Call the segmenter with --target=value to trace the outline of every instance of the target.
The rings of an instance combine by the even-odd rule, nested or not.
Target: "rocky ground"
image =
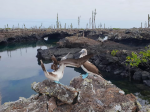
[[[149,106],[145,107],[143,107],[137,102],[136,98],[133,94],[129,94],[125,95],[124,91],[118,88],[109,81],[104,80],[104,79],[97,75],[88,74],[90,75],[88,77],[84,79],[83,80],[81,76],[76,77],[70,82],[70,86],[67,86],[59,84],[46,80],[42,82],[38,82],[38,83],[34,82],[31,86],[34,91],[38,93],[37,95],[33,95],[29,98],[27,99],[20,97],[20,99],[14,102],[10,102],[3,104],[5,105],[0,106],[0,112],[52,112],[119,112],[117,111],[124,112],[146,112],[150,111],[150,110]]]
[[[117,41],[121,42],[132,41],[135,43],[140,42],[138,41],[142,40],[146,42],[150,41],[150,30],[148,29],[142,28],[144,29],[135,29],[137,28],[129,29],[93,29],[38,29],[34,28],[30,29],[23,29],[19,28],[21,29],[0,29],[0,45],[3,44],[7,44],[16,42],[33,41],[44,39],[44,37],[48,37],[49,39],[53,38],[57,38],[61,39],[66,37],[69,36],[76,36],[80,37],[84,35],[86,37],[94,39],[94,40],[99,38],[97,37],[103,37],[107,36],[109,40]],[[132,45],[132,42],[131,43]]]
[[[131,52],[138,52],[145,49],[145,47],[141,46],[136,47],[132,47],[128,45],[116,42],[109,40],[103,43],[89,38],[72,36],[73,37],[67,37],[63,39],[60,40],[54,48],[46,49],[45,50],[39,49],[38,50],[37,56],[39,59],[50,60],[50,55],[53,54],[59,59],[61,57],[65,55],[69,52],[70,52],[70,54],[69,58],[78,58],[79,56],[78,52],[83,48],[87,48],[89,54],[91,52],[95,54],[90,60],[92,63],[96,65],[99,69],[100,70],[106,71],[116,75],[121,75],[126,77],[129,76],[129,67],[127,66],[126,65],[125,61],[127,56],[131,54]],[[146,66],[141,66],[139,67],[131,67],[130,70],[131,80],[134,80],[141,81],[147,85],[150,86],[150,72],[148,67]],[[114,50],[118,50],[118,52],[114,55],[113,55],[110,53]]]
[[[52,83],[46,80],[42,82],[38,83],[33,83],[32,87],[38,94],[30,97],[29,99],[21,98],[15,102],[6,103],[0,107],[0,112],[10,112],[8,111],[17,112],[21,112],[26,111],[33,112],[31,111],[40,112],[52,112],[50,111],[59,112],[86,112],[90,110],[92,112],[114,112],[118,111],[125,112],[131,112],[129,111],[138,112],[136,111],[146,112],[150,111],[149,105],[142,107],[136,100],[135,96],[131,94],[124,95],[123,91],[112,84],[108,81],[106,81],[98,76],[89,75],[84,81],[81,77],[74,78],[71,82],[70,86],[66,86]],[[129,68],[125,64],[126,57],[132,53],[130,52],[138,52],[145,49],[145,46],[149,45],[150,30],[146,29],[124,29],[120,30],[116,29],[105,29],[101,30],[51,30],[52,32],[45,30],[45,33],[41,32],[41,34],[39,30],[32,31],[30,37],[27,30],[26,35],[20,36],[16,32],[12,39],[11,34],[8,36],[0,36],[1,39],[0,44],[6,43],[17,42],[24,40],[29,41],[31,36],[34,40],[42,39],[46,36],[51,37],[51,36],[61,38],[55,47],[43,50],[44,49],[38,49],[37,57],[46,61],[50,61],[50,55],[53,54],[59,59],[63,56],[70,52],[69,58],[78,58],[79,56],[78,52],[83,48],[87,49],[89,54],[91,52],[96,55],[89,60],[94,64],[101,70],[109,72],[116,75],[121,75],[127,77],[129,74]],[[131,79],[140,81],[144,83],[148,86],[150,86],[150,72],[147,66],[136,67],[130,68]],[[97,37],[104,37],[108,35],[108,40],[102,43],[102,42],[97,41]],[[114,56],[110,54],[114,50],[119,50]],[[64,37],[68,35],[70,37]],[[20,41],[15,41],[18,39]],[[35,37],[32,35],[36,35]]]

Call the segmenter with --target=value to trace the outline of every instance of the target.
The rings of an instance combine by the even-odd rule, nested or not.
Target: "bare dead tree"
[[[92,12],[92,30],[93,28],[93,10]]]
[[[72,30],[73,26],[72,23],[71,23],[70,27]]]
[[[86,28],[88,29],[88,24],[87,22]]]
[[[66,22],[64,28],[66,29]]]
[[[100,28],[102,28],[102,24],[100,22]]]
[[[150,17],[148,13],[148,29],[150,26],[149,21],[150,23]]]
[[[78,19],[78,29],[80,26],[80,20],[81,16],[79,16]]]
[[[89,20],[89,30],[91,27],[91,17]]]
[[[60,24],[60,30],[61,28],[61,22]]]
[[[145,28],[147,28],[147,22],[145,20]]]
[[[58,17],[58,12],[57,14],[57,19],[56,23],[57,29],[59,28],[59,24]]]
[[[94,26],[97,26],[95,24],[96,13],[97,15],[96,10],[95,8],[94,17]],[[95,28],[96,28],[97,27],[95,27]]]

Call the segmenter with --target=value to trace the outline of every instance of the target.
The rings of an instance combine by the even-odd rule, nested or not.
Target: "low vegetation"
[[[116,53],[119,51],[117,50],[112,50],[111,53],[112,56],[116,56]]]
[[[113,30],[119,30],[121,28],[113,28]]]
[[[139,65],[140,64],[150,66],[148,62],[150,61],[150,44],[147,48],[146,46],[146,50],[142,51],[141,51],[138,53],[133,52],[132,51],[131,56],[127,56],[126,59],[126,65],[129,65],[133,67],[135,66],[138,67]]]
[[[147,47],[146,48],[144,51],[140,51],[139,53],[132,52],[131,55],[126,57],[126,66],[128,66],[129,68],[129,81],[131,81],[130,71],[130,67],[138,67],[140,66],[138,65],[147,66],[149,69],[150,67],[149,63],[150,59],[150,45]]]

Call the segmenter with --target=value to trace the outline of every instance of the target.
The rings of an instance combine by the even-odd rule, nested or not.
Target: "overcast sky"
[[[66,22],[68,26],[69,25],[73,22],[73,27],[78,27],[78,16],[81,16],[81,23],[80,27],[85,27],[92,15],[92,11],[96,10],[97,13],[96,18],[96,23],[97,25],[101,23],[103,24],[105,23],[107,28],[108,27],[129,28],[136,27],[140,27],[142,21],[144,24],[148,17],[148,14],[150,14],[150,0],[0,0],[0,27],[4,27],[4,25],[8,24],[11,28],[14,24],[16,27],[19,22],[20,28],[22,24],[26,24],[27,27],[35,26],[39,26],[42,22],[44,27],[47,27],[51,25],[55,25],[56,24],[56,20],[57,12],[59,16],[59,20],[61,23],[63,27]]]

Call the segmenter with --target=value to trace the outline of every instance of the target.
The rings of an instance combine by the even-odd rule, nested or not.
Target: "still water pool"
[[[38,48],[47,49],[47,47],[54,46],[55,44],[58,40],[52,40],[49,42],[43,41],[23,43],[16,44],[12,44],[7,46],[0,46],[0,56],[2,57],[0,60],[0,93],[2,97],[2,104],[6,102],[18,100],[20,98],[18,97],[23,97],[27,98],[31,96],[32,94],[36,94],[31,88],[31,84],[34,82],[40,82],[46,79],[46,78],[36,57],[37,51]],[[134,83],[130,83],[128,80],[117,76],[118,77],[113,77],[109,74],[103,72],[103,76],[108,80],[112,81],[115,85],[122,89],[127,93],[132,93],[137,96],[139,101],[144,105],[148,103],[150,103],[150,91],[148,87],[144,86],[141,84]],[[67,67],[65,70],[64,76],[60,81],[60,82],[68,86],[72,78],[80,75],[83,71],[79,69],[76,69]],[[49,69],[51,68],[51,63],[45,63],[46,68],[49,72],[53,70]]]
[[[40,82],[46,79],[46,78],[42,70],[40,64],[39,66],[38,61],[36,57],[38,47],[39,48],[46,49],[51,45],[55,45],[52,43],[50,43],[50,45],[43,42],[42,44],[33,42],[34,43],[19,44],[15,44],[7,46],[1,46],[0,52],[0,56],[2,57],[0,60],[0,91],[2,98],[2,103],[3,103],[16,100],[20,97],[24,97],[28,98],[29,97],[33,94],[37,94],[31,89],[31,83],[36,82]],[[64,72],[65,72],[64,78],[60,80],[60,82],[66,85],[69,85],[72,78],[77,76],[81,74],[72,68],[67,67]],[[46,68],[49,71],[53,71],[49,68],[51,68],[51,63],[47,64],[44,64]]]

